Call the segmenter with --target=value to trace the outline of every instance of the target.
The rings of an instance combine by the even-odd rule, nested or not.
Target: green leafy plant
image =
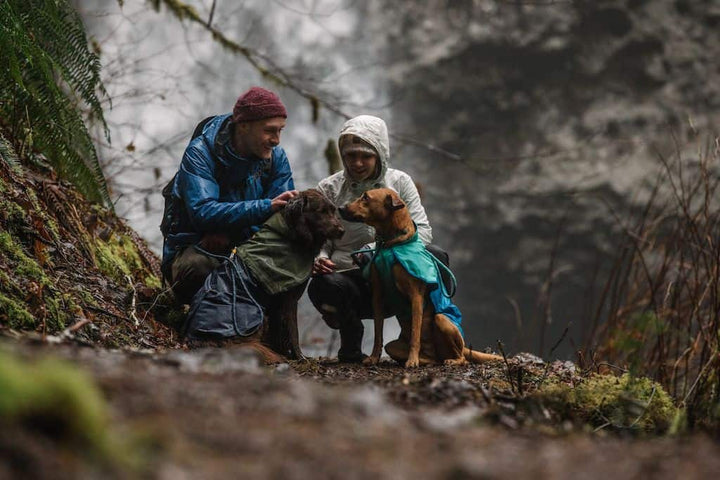
[[[98,160],[96,151],[84,120],[85,113],[89,119],[100,123],[109,141],[109,134],[99,98],[106,93],[100,78],[100,63],[96,54],[89,49],[84,27],[78,15],[66,0],[5,0],[0,3],[0,128],[3,138],[0,144],[10,142],[21,158],[35,150],[43,153],[61,177],[71,181],[92,201],[100,201],[111,207],[106,182]],[[2,160],[13,164],[13,157],[2,153]]]

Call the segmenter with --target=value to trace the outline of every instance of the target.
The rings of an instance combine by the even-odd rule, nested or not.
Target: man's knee
[[[187,247],[174,259],[171,267],[173,291],[178,299],[181,303],[190,303],[192,297],[202,286],[208,275],[220,264],[219,260],[213,258],[205,255],[199,252],[193,247]]]

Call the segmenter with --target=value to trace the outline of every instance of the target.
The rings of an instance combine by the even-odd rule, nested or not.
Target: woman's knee
[[[321,314],[324,321],[330,328],[339,329],[340,327],[341,312],[343,308],[343,291],[341,279],[333,278],[337,274],[326,275],[315,277],[311,280],[308,286],[308,296],[314,306]]]
[[[308,296],[316,309],[321,310],[321,305],[331,304],[335,304],[335,301],[338,297],[340,290],[336,282],[329,278],[329,275],[323,275],[311,279],[307,289]]]
[[[433,244],[430,244],[425,247],[432,255],[445,265],[449,267],[449,255],[445,250],[438,246]]]

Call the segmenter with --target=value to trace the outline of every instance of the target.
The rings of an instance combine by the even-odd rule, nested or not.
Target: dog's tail
[[[251,336],[252,337],[243,337],[235,338],[228,344],[235,348],[248,348],[256,352],[265,364],[268,365],[283,363],[287,362],[287,359],[281,355]]]
[[[502,361],[503,357],[497,355],[484,353],[469,349],[466,346],[463,350],[463,356],[469,361],[473,363],[482,363],[494,361]]]
[[[257,342],[253,342],[245,345],[250,348],[251,348],[257,352],[261,355],[265,364],[269,365],[283,363],[288,362],[284,357],[265,345],[261,343]]]

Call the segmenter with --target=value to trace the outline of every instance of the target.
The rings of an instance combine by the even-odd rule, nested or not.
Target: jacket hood
[[[341,145],[343,137],[347,135],[357,136],[369,144],[377,151],[380,164],[380,169],[379,174],[375,177],[358,182],[352,181],[348,171],[343,164],[345,175],[348,181],[353,183],[353,190],[358,191],[363,191],[385,185],[385,175],[388,169],[389,155],[389,138],[386,123],[381,119],[377,117],[369,115],[361,115],[348,120],[342,127],[338,140],[338,145]]]

